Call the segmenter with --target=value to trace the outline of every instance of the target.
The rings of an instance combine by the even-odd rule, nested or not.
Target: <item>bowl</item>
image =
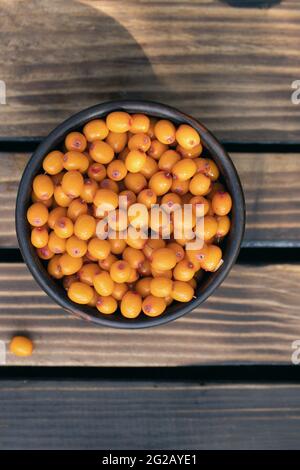
[[[72,116],[54,129],[41,143],[31,157],[23,173],[19,186],[16,205],[16,231],[21,252],[24,260],[36,281],[41,287],[56,303],[75,316],[106,327],[125,328],[129,329],[150,327],[163,324],[179,318],[196,308],[212,294],[227,276],[238,255],[243,237],[245,224],[245,204],[243,192],[238,174],[230,158],[220,143],[201,123],[189,116],[169,106],[149,101],[127,101],[123,100],[103,103],[86,109]],[[161,316],[153,318],[141,315],[135,319],[128,319],[122,316],[120,312],[106,316],[100,313],[94,308],[74,303],[68,298],[63,287],[49,275],[43,263],[37,255],[35,250],[30,241],[30,227],[25,214],[31,202],[32,183],[35,176],[41,171],[43,158],[52,150],[60,148],[66,135],[73,130],[79,130],[90,120],[103,117],[114,110],[121,110],[131,113],[143,113],[150,116],[172,120],[176,125],[184,123],[191,125],[199,132],[205,152],[209,153],[216,163],[225,184],[232,197],[231,228],[222,246],[224,264],[215,272],[206,273],[195,290],[195,298],[188,303],[173,302]]]

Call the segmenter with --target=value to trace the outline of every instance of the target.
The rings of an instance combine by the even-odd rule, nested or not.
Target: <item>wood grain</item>
[[[0,136],[44,136],[62,120],[81,109],[100,102],[121,97],[152,99],[175,106],[201,120],[224,141],[268,141],[279,142],[300,141],[299,132],[300,107],[291,103],[292,82],[300,78],[299,40],[300,36],[300,5],[298,0],[285,0],[269,9],[255,8],[238,8],[218,0],[173,0],[167,1],[119,0],[34,0],[30,2],[19,0],[1,0],[1,44],[0,51],[1,73],[0,79],[5,81],[7,94],[6,105],[0,105]]]
[[[204,450],[239,449],[243,450],[270,449],[299,449],[300,413],[300,385],[205,384],[204,386],[182,383],[136,382],[126,383],[122,382],[50,381],[2,381],[0,389],[1,411],[0,424],[1,428],[0,449],[56,449],[123,449],[139,449],[143,450],[160,449],[193,449]]]
[[[39,289],[25,266],[21,264],[0,264],[0,339],[7,344],[14,334],[21,333],[31,336],[35,344],[34,354],[29,358],[17,358],[7,353],[7,365],[40,365],[115,366],[153,366],[253,364],[291,364],[292,342],[300,338],[299,303],[300,265],[294,264],[289,265],[247,266],[236,265],[225,282],[210,299],[191,313],[180,319],[167,325],[141,331],[117,330],[98,327],[76,319],[62,311],[50,298]]]
[[[245,192],[247,209],[247,222],[245,238],[245,243],[263,241],[271,246],[274,241],[285,243],[291,245],[298,242],[300,235],[300,212],[299,203],[300,181],[298,176],[300,171],[300,159],[298,154],[233,154],[232,158],[239,172]],[[27,154],[12,154],[0,152],[0,162],[2,162],[2,168],[0,176],[0,247],[17,247],[14,215],[15,201],[19,179],[28,158]]]

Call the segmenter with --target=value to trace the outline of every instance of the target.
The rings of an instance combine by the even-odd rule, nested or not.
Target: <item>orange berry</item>
[[[35,227],[31,232],[31,242],[33,246],[37,248],[41,248],[47,245],[48,243],[49,236],[48,234],[48,230],[43,226],[41,227]]]
[[[136,196],[133,191],[129,190],[124,190],[119,193],[120,198],[121,196],[126,197],[125,207],[128,208],[133,204],[136,202]]]
[[[204,217],[204,231],[203,235],[204,237],[204,241],[207,241],[214,237],[216,235],[218,227],[218,224],[215,218],[212,216],[207,215],[207,216]]]
[[[164,277],[172,280],[173,274],[171,269],[167,270],[158,270],[151,268],[151,274],[153,278],[160,277]]]
[[[144,277],[146,276],[150,276],[151,274],[151,265],[149,260],[147,259],[146,259],[141,262],[143,263],[140,263],[137,269],[139,274]],[[139,250],[140,252],[142,251],[140,250]]]
[[[82,200],[78,198],[77,199],[73,199],[69,206],[67,210],[67,217],[71,219],[74,222],[80,215],[85,214],[88,212],[88,208],[87,203]]]
[[[156,250],[155,250],[152,255],[151,265],[155,270],[159,270],[163,271],[166,270],[173,269],[176,264],[177,260],[176,261],[176,256],[173,250],[168,248],[160,248]]]
[[[144,238],[141,232],[140,236],[132,236],[130,229],[130,226],[128,229],[128,232],[126,240],[127,245],[133,248],[139,249],[143,249],[144,246],[147,240],[147,238]]]
[[[156,160],[155,160],[151,157],[147,155],[146,158],[145,164],[144,165],[140,172],[145,178],[150,179],[158,170],[158,166]]]
[[[78,217],[74,225],[74,234],[79,238],[83,240],[87,240],[94,236],[96,228],[96,223],[95,218],[91,216],[86,214],[83,214]]]
[[[66,240],[65,238],[62,238],[57,235],[56,234],[54,231],[52,231],[49,236],[48,245],[49,249],[54,253],[57,254],[61,254],[65,252]]]
[[[43,168],[45,172],[51,175],[55,175],[60,173],[63,169],[63,153],[55,150],[46,155],[46,156],[43,161]]]
[[[127,113],[122,111],[116,111],[108,114],[106,118],[106,124],[109,130],[113,132],[121,133],[129,131],[132,123],[131,115]]]
[[[48,222],[47,222],[50,228],[53,229],[56,221],[61,217],[65,217],[67,214],[67,209],[63,207],[56,207],[49,212]]]
[[[166,246],[166,242],[162,239],[148,239],[150,240],[146,240],[143,249],[143,253],[145,254],[146,258],[151,260],[153,255],[154,251],[160,248],[164,248]]]
[[[119,187],[117,182],[112,180],[108,178],[104,178],[99,184],[100,189],[105,189],[110,190],[116,193],[117,195],[119,192]]]
[[[131,115],[131,121],[130,132],[134,134],[143,133],[147,133],[149,129],[150,125],[150,121],[149,117],[144,114],[135,114]]]
[[[180,154],[174,150],[169,149],[162,154],[158,162],[158,166],[160,170],[165,170],[163,171],[171,172],[171,171],[173,167],[180,159]]]
[[[207,194],[209,190],[211,185],[211,181],[208,177],[201,173],[196,173],[190,181],[189,186],[189,191],[194,195],[203,195]]]
[[[126,292],[121,301],[120,308],[121,312],[124,317],[132,319],[138,317],[141,311],[142,307],[142,298],[137,292],[129,291],[127,292]]]
[[[55,255],[50,259],[48,264],[47,266],[47,270],[50,275],[56,279],[60,279],[64,276],[63,275],[60,264],[60,255]]]
[[[148,151],[148,155],[155,159],[155,160],[159,160],[163,153],[167,151],[168,150],[168,146],[165,144],[164,144],[158,140],[153,140],[151,143],[151,145]]]
[[[115,312],[117,310],[118,306],[117,302],[113,296],[99,296],[96,303],[96,306],[99,311],[104,314],[111,314]]]
[[[220,265],[222,257],[222,253],[221,248],[215,245],[208,245],[207,248],[205,256],[200,262],[201,268],[202,268],[206,271],[210,271],[212,272],[216,270]]]
[[[98,238],[94,238],[89,241],[88,246],[88,251],[91,256],[98,260],[103,260],[107,258],[107,257],[110,253],[110,249],[111,249],[109,241],[105,240],[102,240]]]
[[[173,176],[174,176],[179,179],[179,180],[184,181],[188,180],[193,177],[196,172],[197,168],[196,164],[195,163],[192,159],[186,158],[179,161],[173,166],[172,171]]]
[[[50,176],[41,174],[36,176],[33,181],[33,190],[38,199],[42,200],[46,200],[51,198],[54,192],[54,185],[52,180]]]
[[[194,295],[194,290],[192,286],[189,283],[177,280],[173,282],[173,286],[171,294],[172,298],[180,302],[187,302],[191,301]]]
[[[119,200],[118,199],[118,195],[114,192],[108,189],[98,189],[95,195],[94,202],[94,203],[97,207],[98,208],[97,213],[99,217],[103,217],[108,212],[117,208]]]
[[[223,216],[228,214],[230,211],[232,207],[232,200],[230,194],[227,192],[219,191],[213,196],[212,201],[212,208],[215,213],[219,216]]]
[[[66,195],[72,198],[74,198],[79,197],[84,185],[84,180],[82,175],[79,171],[75,170],[70,170],[72,171],[67,171],[64,175],[62,179],[62,189]]]
[[[52,258],[54,255],[54,254],[50,249],[48,245],[45,246],[41,248],[37,248],[36,252],[37,252],[38,257],[44,260],[48,260]]]
[[[197,215],[197,211],[200,215],[202,212],[203,211],[203,216],[207,215],[208,212],[210,207],[210,203],[205,197],[201,196],[194,196],[189,200],[189,204],[192,204],[194,214]],[[197,209],[197,205],[199,205],[199,209],[198,212],[196,209]],[[200,209],[201,209],[202,209],[201,212]]]
[[[128,172],[124,180],[125,187],[129,190],[133,191],[136,195],[137,194],[143,190],[147,185],[147,181],[145,177],[140,173],[134,173]]]
[[[144,152],[148,151],[151,145],[151,141],[150,137],[147,134],[141,133],[133,135],[129,140],[128,143],[128,147],[130,151],[133,150],[139,150]]]
[[[138,173],[142,169],[146,162],[146,153],[140,150],[131,150],[126,157],[125,162],[126,167],[129,172],[134,173]]]
[[[112,132],[110,131],[106,139],[106,143],[108,143],[112,148],[115,153],[119,153],[123,151],[126,146],[128,138],[127,133],[120,133]]]
[[[84,183],[83,188],[80,194],[80,198],[84,201],[88,203],[92,203],[94,200],[95,195],[98,189],[98,185],[96,181],[90,178],[84,179]]]
[[[83,257],[87,251],[87,243],[83,240],[80,239],[74,235],[67,239],[66,244],[66,250],[68,254],[74,257]]]
[[[100,140],[97,140],[92,142],[89,149],[90,155],[96,162],[104,164],[107,164],[113,160],[114,156],[114,151],[111,146],[107,143]]]
[[[117,261],[117,257],[113,254],[111,253],[103,260],[99,260],[99,264],[100,268],[106,271],[109,271],[112,264],[116,261]],[[110,247],[111,249],[111,246]]]
[[[89,122],[84,126],[83,131],[84,134],[86,138],[89,142],[92,142],[96,140],[102,140],[106,138],[109,132],[109,131],[106,125],[105,121],[104,121],[100,119],[96,119]]]
[[[112,295],[116,300],[120,301],[128,290],[128,285],[125,283],[115,283]]]
[[[189,150],[196,146],[200,144],[200,137],[197,131],[192,127],[189,125],[183,124],[178,127],[178,128],[176,132],[176,139],[179,145],[185,149]]]
[[[43,203],[36,202],[29,207],[27,211],[27,219],[30,224],[35,227],[41,227],[47,223],[48,217],[48,210]]]
[[[124,179],[127,173],[127,169],[123,161],[119,160],[115,160],[110,163],[109,164],[107,168],[107,176],[111,179],[115,181],[120,181]]]
[[[145,255],[142,251],[128,246],[129,247],[126,247],[122,255],[124,260],[128,262],[131,268],[137,269],[141,266],[145,259]]]
[[[83,152],[87,146],[87,142],[85,136],[79,132],[73,131],[75,132],[71,132],[66,136],[65,141],[65,146],[68,151],[76,151]]]
[[[81,172],[81,173],[86,172],[89,166],[89,161],[88,157],[84,154],[78,151],[68,151],[63,157],[63,163],[64,169],[68,170],[66,171],[77,170]]]
[[[101,272],[100,267],[95,263],[87,263],[82,266],[78,273],[79,279],[82,282],[91,286],[93,286],[93,281],[95,276]]]
[[[110,276],[109,272],[103,271],[96,275],[93,279],[94,287],[97,292],[100,296],[109,296],[112,294],[114,287],[114,282]]]
[[[203,148],[200,142],[199,144],[195,146],[190,149],[186,149],[179,145],[176,148],[177,152],[179,152],[183,158],[196,158],[200,156],[202,152]]]
[[[72,200],[72,197],[68,196],[63,190],[61,185],[59,185],[55,187],[54,192],[54,197],[55,201],[59,206],[64,207],[68,207]]]
[[[143,301],[142,305],[142,309],[145,314],[150,317],[155,317],[160,315],[165,311],[166,307],[166,303],[164,299],[162,298],[151,295],[148,295]]]
[[[126,247],[126,242],[124,239],[120,239],[116,238],[114,239],[110,239],[109,241],[111,252],[116,255],[118,255],[122,253]]]
[[[73,223],[71,219],[67,217],[60,217],[56,222],[54,226],[54,231],[57,236],[61,238],[68,238],[73,235],[74,228]]]
[[[101,163],[93,163],[89,166],[88,171],[88,177],[91,179],[97,181],[95,182],[100,182],[106,178],[106,170],[105,166]]]
[[[54,199],[53,196],[51,198],[44,200],[39,199],[35,194],[33,190],[31,196],[32,203],[33,202],[39,202],[46,206],[49,209],[53,204]]]
[[[32,355],[33,349],[33,343],[29,338],[22,336],[16,336],[11,339],[9,346],[9,349],[10,353],[20,357],[27,357]]]
[[[170,192],[164,195],[163,196],[161,200],[161,205],[164,211],[169,214],[170,213],[180,208],[181,208],[181,202],[182,204],[181,198],[178,194]]]
[[[159,120],[155,125],[154,129],[154,133],[157,139],[162,143],[168,145],[172,144],[175,140],[176,129],[174,125],[171,121],[165,120]]]
[[[70,275],[74,274],[80,270],[82,266],[83,262],[81,257],[77,258],[71,256],[67,253],[65,253],[61,255],[59,262],[63,275]]]
[[[168,192],[170,189],[172,185],[172,177],[170,173],[162,171],[159,171],[150,178],[149,183],[149,188],[153,190],[154,191],[156,195],[160,196]]]
[[[180,195],[181,196],[182,196],[188,193],[189,189],[189,183],[191,183],[187,180],[185,181],[177,179],[174,179],[172,183],[171,190],[172,192]]]
[[[112,264],[112,265],[110,269],[110,275],[113,281],[117,283],[121,283],[128,282],[129,279],[131,274],[131,269],[132,269],[127,261],[123,260],[119,260]]]
[[[177,263],[183,260],[185,256],[185,252],[182,246],[179,244],[175,242],[170,242],[172,243],[168,243],[167,247],[173,250],[175,254]]]
[[[80,304],[88,304],[92,299],[94,295],[94,293],[93,288],[88,285],[84,283],[80,282],[73,282],[70,286],[67,292],[69,298],[74,302]]]
[[[138,203],[143,204],[149,209],[151,208],[151,205],[156,203],[157,199],[157,197],[155,193],[150,189],[144,189],[138,194],[137,201]]]
[[[135,287],[138,294],[143,298],[148,297],[146,296],[150,295],[150,286],[153,278],[151,277],[145,277],[139,280],[138,280]]]
[[[222,216],[218,216],[216,217],[217,223],[218,224],[216,236],[219,238],[226,236],[228,233],[229,232],[231,223],[229,217],[226,215]]]
[[[175,267],[173,271],[173,276],[175,280],[183,281],[187,282],[193,278],[197,269],[193,263],[188,259],[184,259],[180,261],[179,261],[177,265]]]
[[[152,279],[150,286],[150,291],[153,296],[158,297],[166,297],[170,295],[172,290],[172,284],[173,284],[172,280],[165,277],[156,277]]]

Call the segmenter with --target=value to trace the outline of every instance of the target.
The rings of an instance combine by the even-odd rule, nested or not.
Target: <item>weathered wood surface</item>
[[[300,234],[300,209],[299,204],[300,182],[298,175],[300,171],[300,159],[298,155],[294,154],[233,154],[232,158],[239,172],[245,192],[247,208],[247,222],[245,238],[245,243],[262,241],[271,244],[275,241],[290,244],[299,240]],[[0,177],[0,247],[17,247],[15,232],[15,221],[14,216],[15,200],[19,181],[24,167],[28,158],[26,154],[21,154],[0,153],[1,170]]]
[[[7,344],[12,336],[18,333],[24,333],[33,339],[35,346],[34,354],[29,358],[18,358],[7,353],[7,365],[21,365],[126,366],[153,366],[251,364],[291,364],[292,342],[300,338],[299,294],[300,272],[300,265],[273,265],[257,267],[236,265],[223,285],[201,306],[181,319],[163,326],[140,331],[118,330],[98,327],[76,319],[65,313],[39,289],[25,266],[21,264],[0,264],[0,339]]]
[[[213,0],[173,0],[169,1],[117,0],[37,0],[26,2],[19,0],[0,0],[1,26],[0,77],[6,84],[6,105],[0,105],[0,136],[44,136],[56,125],[71,114],[91,105],[115,98],[142,98],[160,101],[177,107],[201,120],[222,139],[229,141],[268,141],[281,142],[300,141],[299,127],[300,107],[291,103],[292,82],[300,78],[299,40],[300,36],[300,5],[298,0],[287,0],[280,2],[270,2],[271,8],[234,8],[233,4],[245,5],[251,3]]]
[[[200,450],[231,449],[253,450],[260,449],[299,449],[300,415],[300,385],[291,385],[207,384],[203,386],[183,383],[137,382],[61,381],[2,381],[0,389],[1,412],[0,421],[0,449],[136,449],[196,449]]]

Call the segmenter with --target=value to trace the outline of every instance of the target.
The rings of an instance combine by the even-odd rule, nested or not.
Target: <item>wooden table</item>
[[[1,368],[0,403],[4,405],[0,415],[0,448],[193,448],[299,448],[300,391],[298,368],[291,363],[292,342],[300,338],[300,196],[300,106],[291,102],[292,82],[300,78],[300,5],[297,0],[267,1],[170,0],[166,1],[122,0],[39,1],[1,0],[0,79],[6,82],[6,105],[0,105],[0,320],[0,339],[7,344],[13,333],[24,332],[33,338],[36,348],[32,357],[23,360],[7,354],[7,365]],[[168,325],[144,331],[121,331],[93,326],[68,316],[42,292],[21,260],[14,229],[14,208],[18,182],[28,158],[42,137],[69,115],[93,104],[120,97],[153,99],[175,106],[201,120],[225,143],[241,176],[247,202],[247,227],[240,259],[224,283],[211,298],[189,315]]]

